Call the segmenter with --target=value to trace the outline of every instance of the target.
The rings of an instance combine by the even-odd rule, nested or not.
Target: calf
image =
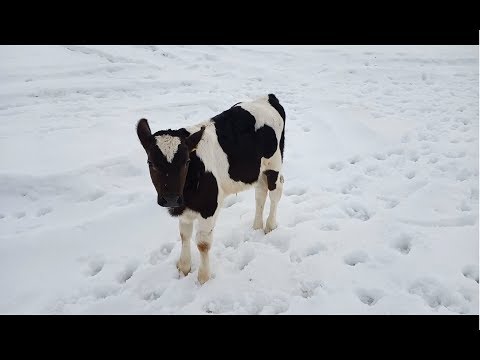
[[[198,279],[201,284],[205,283],[210,276],[208,253],[212,243],[212,234],[222,203],[227,196],[255,187],[256,210],[253,229],[263,229],[266,234],[277,227],[276,217],[277,207],[281,197],[284,179],[281,173],[282,169],[285,133],[285,112],[275,95],[271,94],[253,101],[237,103],[229,109],[200,124],[176,130],[161,130],[152,134],[147,119],[141,119],[137,125],[137,135],[147,154],[150,176],[157,193],[158,206],[166,207],[171,215],[179,218],[179,227],[182,244],[181,255],[176,267],[187,276],[191,269],[190,241],[192,234],[194,221],[198,220],[196,232],[196,243],[201,256],[201,262],[198,273]],[[263,221],[263,210],[268,192],[271,202],[269,215],[264,228]]]

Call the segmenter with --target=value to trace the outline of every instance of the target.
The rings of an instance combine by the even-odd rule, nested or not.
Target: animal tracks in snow
[[[319,242],[317,243],[312,245],[305,249],[304,254],[303,252],[303,257],[307,257],[315,255],[327,250],[327,248],[323,243]]]
[[[377,196],[378,199],[384,202],[384,205],[385,209],[392,209],[396,207],[400,202],[398,199],[389,197],[387,196]]]
[[[94,276],[101,272],[102,271],[104,264],[104,262],[100,260],[96,260],[98,261],[92,261],[88,264],[89,266],[88,276]]]
[[[359,300],[363,303],[369,306],[372,306],[376,304],[382,298],[384,294],[382,290],[374,289],[358,289],[356,292],[357,295]]]
[[[353,165],[359,162],[362,158],[360,156],[356,155],[357,156],[354,156],[348,159],[349,164]]]
[[[328,223],[326,224],[321,224],[319,228],[320,230],[325,231],[339,231],[340,229],[339,225],[335,223]]]
[[[376,153],[375,155],[374,153],[374,158],[378,160],[381,160],[382,161],[387,159],[387,154],[380,153]]]
[[[234,257],[238,259],[237,261],[238,269],[242,271],[243,270],[249,265],[251,261],[255,259],[255,251],[250,247],[245,249],[244,249],[238,254],[238,258],[237,256]]]
[[[14,213],[14,217],[18,218],[16,219],[21,219],[25,217],[26,216],[26,212],[24,211],[19,211]]]
[[[46,208],[42,208],[37,211],[37,216],[40,217],[45,215],[51,212],[52,212],[53,209],[50,207],[44,207]]]
[[[396,237],[392,243],[393,248],[394,248],[402,254],[407,255],[405,254],[409,254],[412,248],[412,236],[402,233]]]
[[[368,221],[374,214],[374,213],[370,211],[363,205],[355,202],[356,203],[348,203],[342,204],[343,211],[351,218],[357,219],[363,221]]]
[[[420,296],[428,306],[437,311],[442,307],[443,307],[453,312],[463,314],[467,312],[467,306],[468,300],[458,292],[451,290],[439,281],[429,277],[423,277],[413,282],[408,289],[410,294]]]
[[[90,277],[94,277],[102,271],[105,265],[105,260],[103,256],[97,255],[95,256],[81,257],[77,260],[82,263],[86,263],[83,271],[82,271],[86,276]]]
[[[169,256],[176,244],[172,242],[163,244],[159,249],[158,249],[152,252],[149,259],[149,263],[152,265],[155,265]]]
[[[355,266],[360,263],[364,263],[368,261],[369,257],[367,253],[361,250],[356,250],[358,251],[353,251],[344,257],[344,260],[347,265],[351,266]]]
[[[320,289],[324,286],[321,281],[317,280],[303,280],[299,282],[298,287],[300,294],[303,298],[308,298],[306,299],[313,297],[318,291]]]
[[[474,265],[473,264],[465,266],[462,270],[462,273],[465,277],[474,281],[478,284],[479,282],[479,270],[478,265]]]
[[[342,170],[345,166],[346,165],[342,162],[336,162],[331,164],[330,163],[329,168],[333,170],[338,171]]]
[[[414,170],[410,170],[405,173],[405,177],[408,179],[412,179],[415,178],[416,174]]]
[[[132,277],[136,270],[138,266],[137,264],[128,264],[125,268],[124,270],[119,273],[117,278],[120,283],[125,283]]]

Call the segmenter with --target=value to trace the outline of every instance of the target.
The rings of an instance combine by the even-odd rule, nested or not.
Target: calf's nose
[[[176,194],[164,194],[166,195],[158,196],[157,201],[158,205],[162,206],[163,207],[177,207],[183,205],[183,198],[180,196]]]

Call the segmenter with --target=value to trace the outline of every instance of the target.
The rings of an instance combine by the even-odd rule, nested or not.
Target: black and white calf
[[[277,207],[281,197],[284,179],[282,173],[285,132],[285,112],[275,95],[271,94],[253,101],[237,103],[233,107],[206,121],[193,126],[176,130],[161,130],[152,134],[147,119],[141,119],[137,125],[137,134],[147,154],[151,178],[157,192],[157,201],[160,206],[167,207],[170,214],[179,217],[179,228],[182,241],[182,248],[180,258],[177,264],[178,269],[187,275],[191,269],[190,241],[193,229],[193,222],[198,219],[196,235],[196,241],[201,257],[201,263],[198,273],[198,280],[202,284],[208,280],[210,276],[208,253],[212,243],[212,234],[222,203],[227,196],[255,187],[256,209],[253,229],[263,229],[266,234],[277,227],[276,218]],[[263,221],[263,210],[268,192],[271,200],[270,212],[264,228]]]

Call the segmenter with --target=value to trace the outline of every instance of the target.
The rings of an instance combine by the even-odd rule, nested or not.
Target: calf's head
[[[163,207],[178,207],[183,205],[184,201],[183,194],[183,190],[188,170],[190,159],[190,153],[195,149],[203,134],[204,127],[199,131],[190,135],[186,130],[168,130],[158,131],[152,135],[147,119],[141,119],[137,124],[137,134],[139,139],[147,154],[147,161],[149,168],[151,179],[157,192],[157,204]]]

